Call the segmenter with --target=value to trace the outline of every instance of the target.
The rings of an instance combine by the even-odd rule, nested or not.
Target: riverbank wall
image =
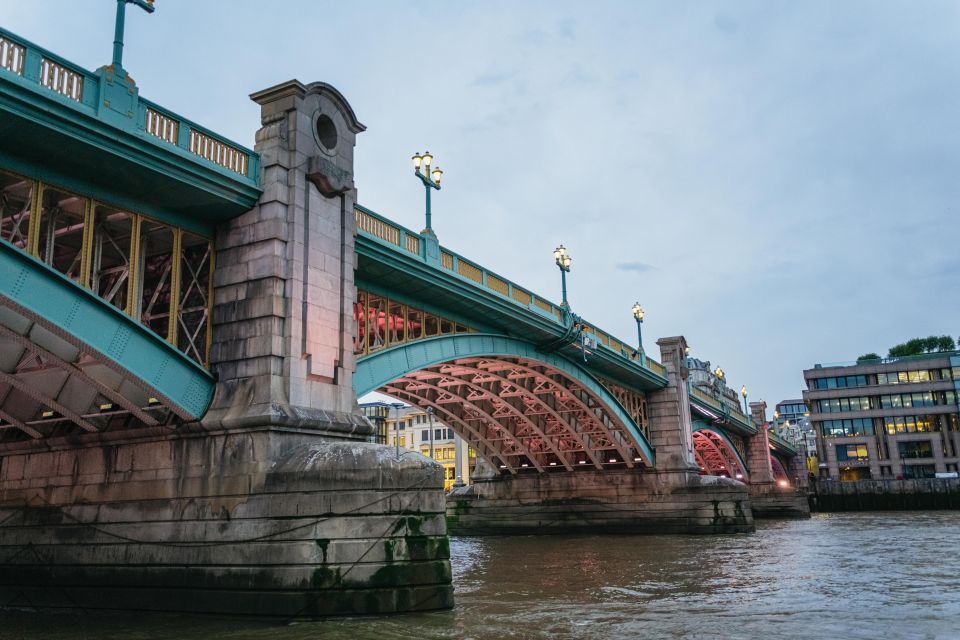
[[[917,510],[960,509],[960,478],[939,478],[937,479],[904,479],[862,480],[851,482],[819,479],[811,482],[810,491],[810,509],[815,512]]]

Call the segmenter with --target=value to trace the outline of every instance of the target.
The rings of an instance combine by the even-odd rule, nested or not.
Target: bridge
[[[723,379],[688,356],[684,337],[662,338],[656,358],[531,290],[439,244],[434,231],[413,232],[358,204],[352,173],[355,137],[365,129],[342,94],[328,84],[288,81],[251,95],[262,111],[253,151],[138,95],[140,90],[119,62],[89,71],[11,32],[0,31],[0,361],[0,600],[17,606],[255,613],[291,617],[439,608],[452,606],[446,527],[471,534],[487,531],[567,529],[722,532],[751,530],[754,511],[796,508],[795,484],[806,476],[796,450],[766,429],[764,403],[753,403],[748,417]],[[376,390],[433,411],[473,447],[490,469],[474,486],[445,498],[442,469],[420,455],[397,457],[393,449],[372,443],[373,429],[357,410],[357,397]]]
[[[644,353],[641,345],[629,345],[560,306],[438,244],[434,233],[416,233],[360,205],[355,208],[358,294],[354,312],[356,368],[354,387],[359,397],[375,390],[423,408],[429,407],[477,450],[478,454],[503,473],[570,471],[584,464],[594,468],[655,468],[655,448],[651,446],[646,393],[668,387],[666,367]],[[713,386],[699,387],[688,381],[690,408],[698,417],[692,428],[693,453],[701,473],[750,480],[746,441],[761,433],[756,423],[742,412],[735,394],[729,399],[713,378]],[[797,450],[770,431],[767,458],[753,462],[767,481],[792,482],[786,470]]]

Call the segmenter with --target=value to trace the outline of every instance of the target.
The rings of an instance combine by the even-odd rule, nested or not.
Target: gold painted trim
[[[179,320],[181,312],[180,295],[180,280],[182,253],[182,230],[173,226],[174,233],[171,260],[170,291],[167,340],[176,347]]]

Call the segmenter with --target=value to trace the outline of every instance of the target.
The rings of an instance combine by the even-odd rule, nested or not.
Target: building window
[[[865,461],[869,460],[869,454],[866,444],[851,444],[847,445],[836,445],[837,461]]]
[[[429,430],[422,430],[421,433],[421,442],[425,442],[429,440]]]
[[[897,442],[899,457],[903,459],[918,458],[929,458],[933,457],[932,448],[932,442],[926,441]]]
[[[935,477],[935,466],[931,464],[923,464],[921,465],[904,465],[902,474],[904,478],[909,479],[932,478]]]
[[[443,438],[443,430],[438,428],[434,430],[434,438],[435,440],[439,440]]]

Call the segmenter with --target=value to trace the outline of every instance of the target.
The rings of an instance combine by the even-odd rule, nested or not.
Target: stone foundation
[[[477,481],[473,485],[456,489],[447,497],[447,526],[452,535],[583,533],[686,533],[708,534],[752,532],[754,527],[746,486],[734,480],[708,476],[692,476],[681,486],[668,486],[656,473],[633,470],[596,472],[584,471],[509,476]]]
[[[791,488],[783,488],[771,483],[770,484],[750,485],[750,501],[755,518],[810,518],[810,506],[807,491]]]
[[[0,606],[47,609],[170,611],[297,618],[341,614],[364,614],[449,608],[453,605],[448,542],[445,529],[442,468],[419,454],[407,453],[397,462],[392,448],[365,443],[320,441],[308,431],[263,428],[214,433],[163,432],[104,435],[93,440],[43,444],[28,450],[0,453]]]

